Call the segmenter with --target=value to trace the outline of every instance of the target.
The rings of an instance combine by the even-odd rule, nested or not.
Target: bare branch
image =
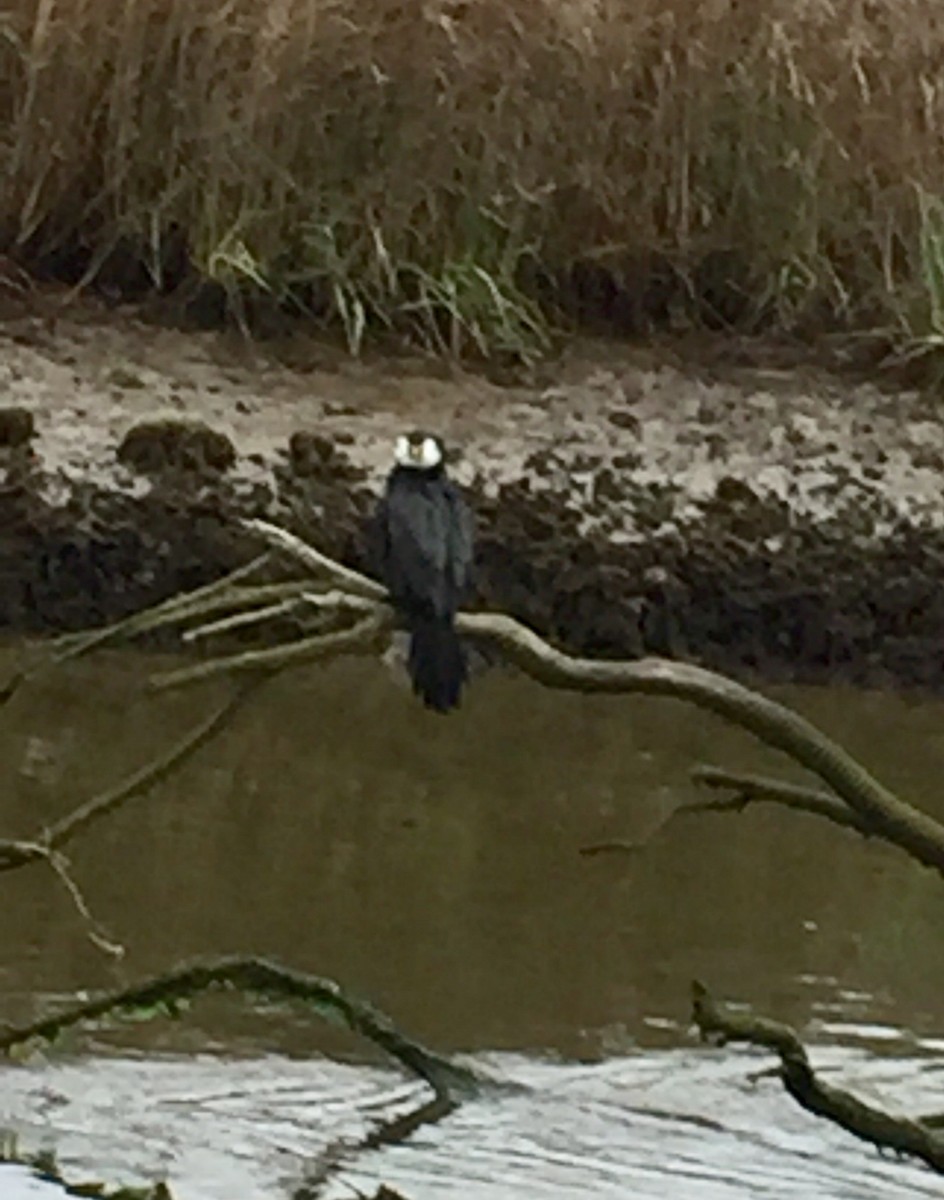
[[[255,679],[248,682],[199,725],[190,731],[167,751],[134,772],[124,780],[96,796],[48,828],[44,840],[49,849],[58,849],[83,829],[121,806],[130,799],[150,791],[211,740],[231,719],[235,713],[263,683],[263,679]]]
[[[48,858],[49,852],[48,846],[39,842],[20,840],[0,840],[0,872],[13,869],[35,860]]]
[[[860,763],[799,714],[723,676],[690,664],[654,658],[631,661],[591,660],[565,654],[513,619],[500,613],[460,613],[455,622],[460,633],[497,643],[508,660],[546,686],[585,692],[632,693],[670,697],[695,705],[741,727],[818,776],[852,810],[854,826],[896,844],[920,862],[944,874],[944,824],[905,803],[878,782]],[[339,590],[312,602],[366,610],[368,616],[348,628],[310,635],[288,644],[250,651],[166,673],[152,680],[154,688],[177,687],[220,674],[247,671],[268,671],[343,654],[368,653],[378,647],[397,621],[382,585],[330,559],[294,535],[267,522],[253,519],[242,524],[277,550],[294,558],[314,575],[334,581]],[[198,619],[208,614],[207,588],[158,607],[163,619]],[[808,803],[800,806],[838,820],[840,810],[831,803],[820,809]],[[240,609],[228,582],[219,581],[229,608]],[[151,626],[155,612],[140,614],[134,630]],[[209,596],[214,605],[221,592]]]
[[[478,1084],[475,1074],[422,1047],[397,1029],[390,1019],[366,1002],[346,993],[336,982],[251,957],[233,957],[197,962],[157,975],[127,988],[105,994],[25,1026],[0,1030],[0,1053],[7,1053],[14,1047],[36,1039],[52,1041],[65,1029],[110,1015],[162,1011],[172,1014],[177,1006],[210,989],[232,988],[246,995],[303,1002],[322,1015],[338,1016],[351,1031],[366,1037],[402,1064],[410,1073],[426,1081],[437,1094],[455,1099],[475,1092]]]
[[[215,736],[263,680],[259,678],[250,681],[200,725],[190,731],[170,749],[134,772],[118,784],[95,796],[46,829],[34,840],[0,840],[0,872],[12,870],[37,861],[46,861],[64,885],[86,926],[89,939],[99,948],[114,957],[122,957],[124,949],[93,916],[79,886],[71,874],[67,860],[58,849],[91,824],[117,809],[132,798],[150,791]]]
[[[125,948],[112,937],[100,922],[95,919],[79,886],[70,873],[68,860],[61,853],[49,852],[48,860],[53,870],[65,887],[86,927],[87,935],[92,944],[113,958],[120,959],[125,955]]]
[[[540,637],[508,616],[497,614],[460,614],[456,621],[460,632],[487,637],[499,645],[510,660],[545,686],[588,692],[627,693],[667,696],[692,703],[742,727],[767,744],[783,752],[826,782],[879,836],[900,846],[918,861],[944,874],[944,825],[900,800],[836,743],[800,715],[730,679],[694,665],[653,658],[631,661],[592,660],[572,657],[548,645]]]
[[[712,789],[731,789],[737,792],[735,796],[713,801],[701,801],[681,806],[680,812],[741,812],[751,803],[775,803],[789,808],[823,817],[838,825],[855,830],[867,838],[876,835],[875,826],[850,809],[846,803],[827,792],[804,785],[747,774],[741,774],[707,766],[696,766],[691,773],[692,781]]]
[[[315,635],[287,644],[263,650],[253,650],[154,675],[150,681],[151,689],[158,691],[178,687],[221,675],[245,672],[269,672],[346,654],[368,654],[375,650],[382,635],[388,631],[390,621],[379,608],[376,615],[370,616],[345,629]]]
[[[181,640],[188,645],[219,634],[246,628],[297,612],[306,603],[303,595],[298,595],[258,609],[241,612],[198,626],[182,633]]]
[[[693,1019],[703,1038],[722,1042],[743,1041],[769,1049],[779,1055],[781,1062],[780,1076],[786,1090],[807,1111],[830,1120],[856,1136],[879,1147],[918,1158],[937,1171],[944,1173],[944,1137],[922,1121],[892,1114],[860,1100],[847,1091],[827,1084],[818,1078],[810,1064],[806,1051],[793,1029],[782,1023],[732,1009],[713,998],[702,983],[692,981]]]
[[[279,550],[293,558],[315,575],[326,575],[350,592],[369,599],[386,600],[387,590],[378,582],[333,560],[299,538],[280,527],[259,519],[247,519],[242,522],[244,527],[258,534],[274,549]]]
[[[269,562],[269,555],[263,554],[218,580],[189,592],[173,596],[165,601],[103,628],[82,633],[65,635],[52,642],[54,654],[39,665],[56,665],[122,638],[130,638],[172,622],[185,619],[193,608],[200,613],[211,610],[210,606],[244,580],[261,570]]]
[[[460,1106],[451,1096],[441,1093],[400,1115],[381,1122],[354,1143],[339,1139],[329,1144],[319,1156],[312,1169],[307,1171],[303,1182],[292,1189],[292,1200],[315,1200],[324,1194],[325,1187],[341,1168],[348,1166],[361,1153],[384,1146],[403,1144],[421,1127],[438,1123],[453,1113]],[[382,1187],[373,1200],[397,1200],[399,1194]]]

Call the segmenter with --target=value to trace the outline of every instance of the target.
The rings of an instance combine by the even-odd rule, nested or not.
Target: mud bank
[[[210,579],[244,561],[253,550],[235,518],[261,514],[304,534],[329,553],[364,567],[363,525],[388,464],[391,439],[405,426],[439,430],[462,454],[454,469],[479,514],[479,601],[508,610],[573,650],[602,655],[664,654],[771,678],[942,686],[944,658],[944,423],[935,403],[912,393],[891,394],[809,370],[693,367],[667,351],[584,343],[533,384],[507,387],[404,359],[351,363],[323,346],[293,342],[290,355],[214,334],[180,332],[146,325],[129,313],[87,308],[55,321],[23,313],[0,324],[0,404],[29,414],[0,416],[0,625],[9,631],[54,630],[96,624]]]

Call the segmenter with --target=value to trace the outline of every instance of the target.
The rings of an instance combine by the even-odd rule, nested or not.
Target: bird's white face
[[[443,457],[442,450],[437,440],[429,435],[419,438],[402,435],[396,439],[394,450],[395,463],[402,467],[423,470],[430,470],[440,465]]]

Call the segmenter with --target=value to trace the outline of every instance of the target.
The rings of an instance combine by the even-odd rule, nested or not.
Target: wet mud
[[[454,470],[477,513],[477,603],[509,611],[570,650],[601,655],[670,655],[724,670],[784,680],[939,687],[944,674],[944,498],[944,423],[935,400],[801,368],[717,367],[673,349],[582,342],[528,381],[504,385],[407,357],[353,363],[320,344],[250,345],[218,334],[185,333],[142,323],[133,313],[89,307],[54,322],[28,313],[0,324],[0,625],[11,631],[47,631],[97,624],[216,577],[247,559],[255,548],[237,522],[244,515],[280,522],[346,562],[368,568],[364,529],[388,465],[392,438],[406,427],[439,431],[458,452]]]

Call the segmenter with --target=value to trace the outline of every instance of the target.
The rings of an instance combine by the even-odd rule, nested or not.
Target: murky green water
[[[698,1049],[686,1030],[691,976],[799,1025],[837,1077],[910,1112],[944,1109],[944,894],[939,880],[892,850],[795,814],[766,810],[674,822],[640,856],[580,856],[583,844],[644,837],[689,787],[686,771],[695,761],[776,773],[782,761],[713,719],[675,702],[552,694],[525,680],[496,674],[477,683],[460,715],[444,720],[425,713],[375,664],[346,663],[277,681],[170,783],[78,838],[69,855],[90,906],[128,953],[117,967],[88,942],[68,895],[41,866],[0,876],[0,1023],[32,1018],[73,990],[111,987],[198,954],[246,951],[338,979],[384,1008],[403,1028],[435,1048],[472,1054],[531,1090],[473,1103],[410,1142],[352,1161],[324,1194],[344,1196],[386,1180],[416,1200],[441,1196],[858,1197],[942,1195],[940,1180],[912,1165],[882,1161],[860,1144],[795,1109],[773,1082],[747,1083],[769,1060],[745,1052]],[[199,1004],[185,1023],[86,1034],[45,1065],[0,1068],[0,1126],[16,1127],[27,1145],[54,1144],[81,1175],[169,1179],[182,1200],[286,1195],[334,1138],[351,1136],[420,1093],[359,1044],[290,1013],[252,1011],[217,997]],[[24,836],[179,737],[222,693],[218,688],[142,700],[137,693],[149,659],[105,657],[43,683],[0,710],[0,836]],[[911,800],[944,817],[944,705],[877,694],[781,692]]]

